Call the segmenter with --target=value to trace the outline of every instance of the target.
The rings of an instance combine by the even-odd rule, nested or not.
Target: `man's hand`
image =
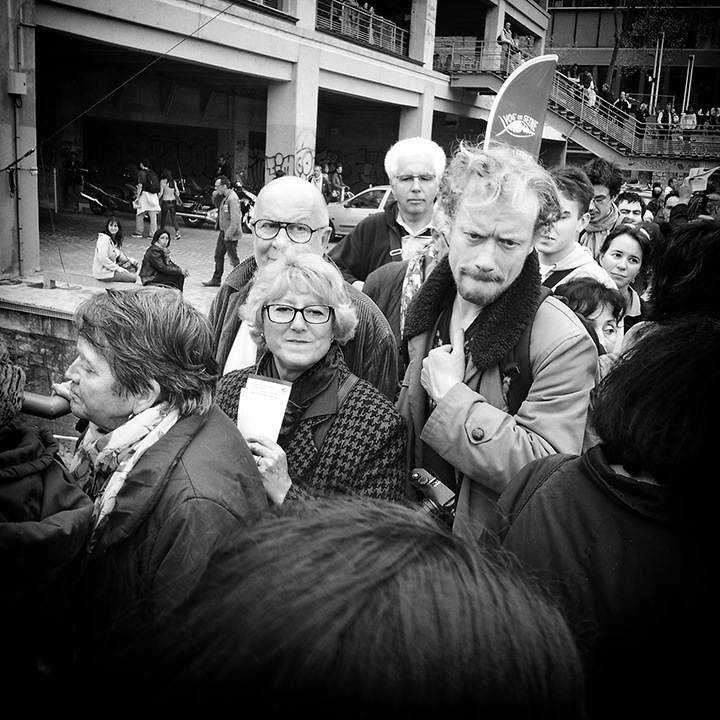
[[[460,328],[452,334],[452,345],[446,345],[433,349],[423,361],[420,380],[424,389],[436,403],[440,402],[454,385],[463,381],[465,375],[464,330]]]

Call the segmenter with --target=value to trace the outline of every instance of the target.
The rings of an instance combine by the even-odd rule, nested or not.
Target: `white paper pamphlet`
[[[277,442],[282,422],[291,390],[292,384],[284,381],[250,374],[245,387],[240,392],[237,419],[237,426],[244,437],[251,435],[263,435]]]

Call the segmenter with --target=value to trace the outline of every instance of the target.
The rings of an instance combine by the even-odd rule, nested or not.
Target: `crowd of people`
[[[394,199],[329,250],[332,231],[321,186],[290,175],[271,180],[258,194],[252,222],[253,255],[236,265],[218,290],[207,318],[182,297],[183,272],[169,261],[170,230],[159,228],[138,272],[146,286],[92,294],[75,311],[78,355],[54,390],[68,399],[81,436],[66,468],[50,433],[18,424],[25,374],[0,347],[0,557],[11,581],[0,592],[7,617],[32,618],[52,606],[31,634],[14,622],[3,661],[3,675],[58,708],[82,679],[86,702],[125,708],[199,709],[258,708],[271,718],[299,710],[323,718],[471,717],[566,718],[699,713],[710,702],[710,667],[703,649],[709,620],[709,503],[703,498],[718,422],[720,327],[720,223],[705,205],[694,203],[688,181],[661,193],[667,216],[647,218],[643,199],[621,191],[622,173],[600,157],[581,167],[547,168],[509,146],[460,144],[450,157],[432,140],[411,137],[393,144],[384,160]],[[125,261],[120,224],[112,219],[101,235],[114,278]],[[217,190],[230,188],[226,176],[218,175]]]

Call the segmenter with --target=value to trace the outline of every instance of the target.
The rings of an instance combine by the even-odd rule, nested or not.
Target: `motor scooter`
[[[81,196],[87,201],[92,213],[98,215],[105,215],[109,213],[124,212],[134,214],[133,202],[134,196],[134,188],[127,183],[121,188],[106,185],[94,166],[87,168],[79,168],[82,179]]]
[[[176,207],[176,215],[182,218],[184,223],[190,227],[199,227],[206,223],[215,225],[217,218],[217,208],[212,198],[212,189],[202,188],[193,178],[180,178],[177,182],[179,187],[180,203]]]
[[[241,182],[237,181],[232,186],[238,196],[240,201],[241,213],[242,231],[247,233],[251,232],[250,222],[252,221],[253,211],[257,198],[257,193],[244,186]]]

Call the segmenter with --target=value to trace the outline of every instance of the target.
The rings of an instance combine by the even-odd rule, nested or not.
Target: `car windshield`
[[[358,209],[378,209],[387,189],[378,188],[369,190],[358,195],[353,198],[346,203],[346,207]]]

